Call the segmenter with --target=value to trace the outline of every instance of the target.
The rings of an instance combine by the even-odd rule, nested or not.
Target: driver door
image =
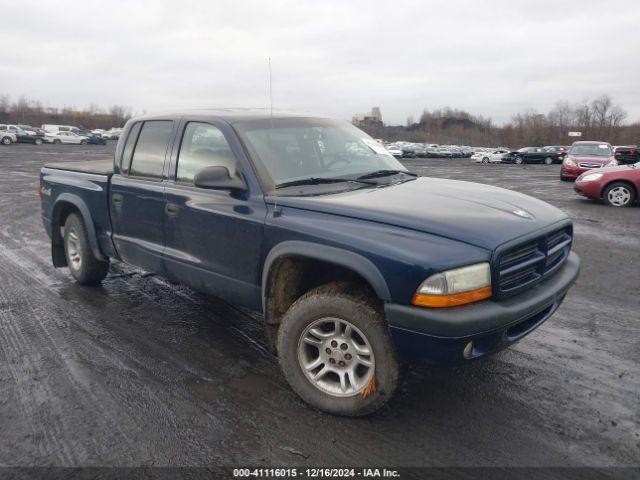
[[[251,308],[261,308],[261,278],[260,265],[266,208],[261,192],[244,192],[199,188],[194,185],[194,178],[197,172],[208,166],[225,166],[232,175],[244,177],[247,169],[237,158],[243,154],[240,148],[232,148],[220,125],[200,121],[184,121],[179,128],[180,143],[172,154],[169,178],[166,183],[165,236],[166,241],[165,262],[168,276],[173,280]]]

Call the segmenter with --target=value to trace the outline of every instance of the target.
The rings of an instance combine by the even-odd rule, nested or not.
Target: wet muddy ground
[[[584,263],[581,277],[558,312],[539,329],[508,350],[490,358],[456,368],[415,367],[407,369],[398,395],[377,415],[363,419],[336,418],[307,408],[286,385],[273,357],[265,351],[261,325],[253,317],[217,299],[198,294],[121,264],[116,263],[100,289],[77,286],[65,269],[51,267],[49,242],[41,225],[37,188],[39,168],[47,161],[111,158],[114,144],[106,146],[0,146],[0,465],[436,465],[614,466],[640,464],[640,208],[615,209],[579,198],[569,184],[558,181],[559,166],[472,165],[468,160],[409,160],[407,166],[420,174],[481,182],[510,188],[544,199],[566,211],[575,221],[575,248]]]

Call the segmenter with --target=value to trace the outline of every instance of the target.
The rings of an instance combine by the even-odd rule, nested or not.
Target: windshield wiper
[[[357,180],[386,176],[397,174],[403,174],[415,177],[419,175],[406,171],[400,170],[392,170],[388,169],[386,170],[380,170],[368,173],[357,177]]]
[[[309,185],[326,184],[344,182],[352,182],[370,185],[376,185],[376,182],[362,180],[359,178],[355,179],[343,178],[319,177],[312,177],[281,183],[274,188],[278,189],[293,186]]]

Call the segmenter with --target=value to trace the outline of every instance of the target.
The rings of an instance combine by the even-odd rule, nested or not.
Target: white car
[[[507,150],[499,149],[498,150],[482,152],[478,152],[472,155],[471,158],[475,163],[501,163],[504,156],[509,153]]]
[[[119,139],[120,136],[122,132],[122,129],[119,129],[113,128],[111,129],[103,132],[101,136],[106,139]]]
[[[9,145],[17,142],[17,138],[16,134],[11,131],[3,130],[4,131],[0,131],[0,144],[5,145]]]
[[[60,131],[56,133],[47,133],[45,137],[47,142],[55,144],[81,144],[83,145],[87,143],[87,137],[79,135],[73,132],[65,131]]]
[[[388,152],[392,155],[397,158],[401,158],[403,155],[403,154],[402,150],[397,147],[393,146],[387,146],[386,148]]]

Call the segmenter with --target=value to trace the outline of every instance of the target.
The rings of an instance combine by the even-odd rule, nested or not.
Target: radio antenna
[[[272,84],[272,72],[271,61],[271,57],[269,57],[268,60],[269,80],[269,88],[270,108],[270,116],[272,120],[273,114],[273,105]]]

